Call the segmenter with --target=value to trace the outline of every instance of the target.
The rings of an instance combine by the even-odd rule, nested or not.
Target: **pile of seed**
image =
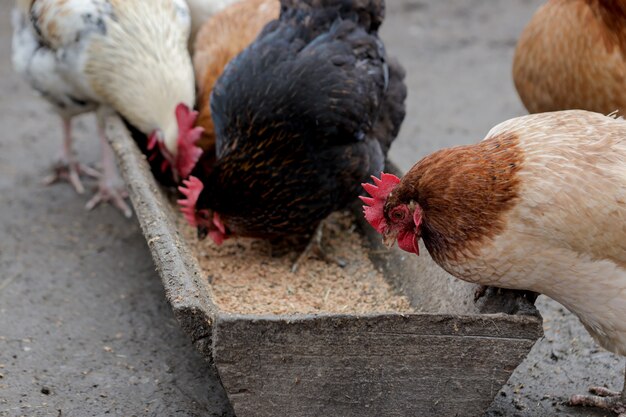
[[[276,248],[264,240],[241,238],[228,239],[219,247],[208,238],[200,243],[197,239],[194,231],[181,217],[179,227],[196,256],[200,266],[210,285],[217,305],[224,311],[242,314],[271,314],[354,313],[413,312],[406,297],[396,294],[370,260],[363,237],[357,231],[353,216],[348,212],[335,214],[325,221],[323,243],[324,249],[333,257],[345,261],[346,265],[342,268],[337,264],[311,257],[302,262],[296,274],[291,272],[291,267],[300,253],[293,251],[276,256]]]

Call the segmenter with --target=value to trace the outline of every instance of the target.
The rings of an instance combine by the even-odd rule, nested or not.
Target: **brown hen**
[[[198,102],[199,116],[196,124],[205,130],[198,144],[205,152],[202,158],[199,169],[209,169],[214,160],[215,152],[215,130],[211,115],[210,98],[214,85],[223,72],[229,62],[255,40],[259,33],[267,23],[279,17],[280,5],[279,0],[243,0],[227,7],[207,20],[198,33],[195,41],[193,61],[197,87],[199,93]]]
[[[538,10],[522,34],[517,47],[513,68],[514,81],[518,92],[526,108],[531,113],[572,109],[581,109],[607,114],[618,110],[622,112],[626,111],[626,19],[626,0],[550,0]]]

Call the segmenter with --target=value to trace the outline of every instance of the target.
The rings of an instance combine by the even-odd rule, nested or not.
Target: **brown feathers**
[[[626,57],[626,1],[620,0],[586,0],[588,6],[592,11],[593,15],[604,25],[606,29],[600,33],[603,39],[604,46],[609,53],[613,52],[613,48],[619,48],[623,56]]]
[[[626,96],[623,92],[626,88],[626,0],[551,0],[538,10],[520,37],[513,66],[514,81],[519,94],[528,111],[533,113],[571,109],[582,109],[607,114],[616,110],[626,111]]]
[[[210,109],[210,98],[214,85],[228,63],[252,42],[267,23],[279,17],[279,0],[243,0],[217,13],[206,22],[199,32],[195,42],[193,62],[199,91],[199,116],[197,124],[203,127],[205,131],[198,145],[206,150],[213,150],[215,146],[215,132]]]
[[[466,254],[475,254],[486,239],[491,239],[503,231],[505,227],[504,214],[513,207],[517,199],[520,183],[517,173],[520,169],[523,162],[523,155],[518,145],[518,139],[513,133],[506,133],[486,140],[475,145],[463,146],[438,151],[421,160],[406,174],[401,183],[389,198],[388,205],[393,206],[398,203],[418,202],[423,211],[422,237],[427,248],[437,263],[446,259],[455,259]]]

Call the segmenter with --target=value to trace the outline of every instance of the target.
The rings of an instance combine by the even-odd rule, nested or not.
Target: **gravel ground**
[[[87,214],[83,209],[87,196],[77,196],[66,184],[45,188],[38,184],[60,146],[60,121],[10,70],[10,0],[1,0],[0,5],[0,127],[0,149],[0,416],[232,416],[211,370],[195,352],[175,322],[135,218],[127,221],[110,207],[101,207]],[[400,57],[407,70],[409,89],[409,114],[391,156],[405,169],[421,157],[440,147],[478,141],[495,123],[524,113],[510,80],[511,59],[517,36],[540,0],[456,0],[442,1],[388,0],[388,19],[383,31],[390,53]],[[496,399],[486,416],[603,416],[591,410],[569,408],[561,403],[571,394],[583,392],[590,384],[604,384],[614,389],[621,388],[624,360],[596,347],[575,317],[553,302],[542,297],[537,302],[545,320],[545,334]],[[93,115],[76,121],[77,146],[81,159],[92,163],[98,158]]]

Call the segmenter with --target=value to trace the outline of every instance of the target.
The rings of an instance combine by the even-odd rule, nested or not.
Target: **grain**
[[[291,273],[291,267],[299,253],[294,250],[276,257],[271,254],[277,249],[265,240],[241,238],[228,239],[220,246],[216,246],[209,238],[199,243],[193,229],[187,225],[181,216],[178,223],[181,231],[197,257],[200,266],[210,284],[216,303],[223,311],[241,314],[277,314],[354,313],[412,312],[407,297],[396,294],[370,260],[362,237],[356,229],[353,216],[346,212],[334,214],[325,221],[323,248],[331,255],[346,261],[345,268],[312,257],[302,263],[297,273]]]

